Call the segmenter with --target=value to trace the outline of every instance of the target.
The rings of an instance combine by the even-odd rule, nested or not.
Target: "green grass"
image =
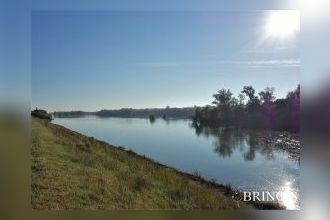
[[[209,182],[197,176],[183,173],[176,170],[154,162],[149,159],[122,148],[118,148],[105,143],[69,130],[63,127],[46,122],[32,117],[32,146],[31,150],[32,162],[32,193],[31,202],[32,208],[49,210],[58,209],[164,209],[239,209],[253,208],[251,205],[233,200],[226,190],[213,182]]]

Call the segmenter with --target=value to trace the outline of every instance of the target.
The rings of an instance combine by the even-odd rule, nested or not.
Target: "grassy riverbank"
[[[31,151],[32,159],[32,194],[31,203],[33,209],[250,209],[254,206],[239,201],[233,200],[228,188],[206,181],[198,176],[182,173],[126,150],[122,148],[117,148],[105,143],[72,131],[63,127],[46,122],[36,118],[32,118],[32,147]]]

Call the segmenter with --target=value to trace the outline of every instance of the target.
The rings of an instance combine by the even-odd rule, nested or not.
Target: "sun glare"
[[[282,38],[287,38],[291,37],[297,33],[299,31],[300,27],[300,15],[298,11],[274,11],[269,13],[267,18],[266,25],[266,33],[267,37]]]

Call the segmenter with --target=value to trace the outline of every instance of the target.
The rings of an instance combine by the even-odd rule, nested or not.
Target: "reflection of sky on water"
[[[272,160],[280,162],[288,159],[299,163],[299,158],[294,152],[280,148],[272,141],[268,139],[274,139],[272,132],[256,132],[231,129],[217,128],[203,128],[196,128],[196,135],[203,135],[208,138],[213,138],[214,151],[220,156],[224,158],[230,158],[233,153],[239,152],[246,162],[253,161],[257,155],[262,155],[267,160]],[[264,181],[267,183],[264,187],[260,186],[258,191],[267,191],[271,188],[280,193],[282,197],[280,203],[288,209],[300,209],[300,200],[294,196],[299,194],[297,177],[288,175],[286,169],[288,170],[293,169],[289,172],[295,172],[296,167],[287,167],[284,169],[280,166],[275,166],[268,170],[273,173],[273,177],[285,181],[281,184],[275,183],[270,179],[265,178]],[[251,190],[255,190],[255,187],[249,187],[242,185],[238,188],[242,190],[250,188]],[[259,177],[264,177],[261,172]],[[273,138],[266,138],[271,137]]]
[[[285,183],[282,187],[281,192],[280,190],[282,197],[282,203],[286,208],[290,210],[299,209],[299,207],[297,203],[297,200],[295,196],[296,191],[292,188],[291,182],[285,182]]]
[[[285,195],[289,195],[289,192],[299,192],[299,183],[300,167],[298,158],[291,155],[290,151],[280,148],[267,140],[269,138],[263,138],[265,134],[261,134],[250,131],[242,131],[231,129],[216,129],[204,128],[199,130],[191,127],[189,120],[169,120],[157,119],[151,123],[149,119],[123,118],[101,118],[89,117],[87,118],[70,118],[55,119],[54,123],[60,124],[64,126],[87,135],[106,141],[117,146],[123,146],[129,148],[142,155],[145,155],[159,162],[176,168],[183,171],[192,173],[196,171],[204,177],[208,179],[214,179],[219,183],[228,184],[240,190],[259,191],[283,191]],[[299,207],[299,202],[294,204],[289,196],[285,196],[283,203],[287,208]],[[290,185],[286,185],[285,182],[290,182]]]

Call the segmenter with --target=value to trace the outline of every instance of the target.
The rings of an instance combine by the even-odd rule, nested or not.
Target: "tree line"
[[[186,119],[191,118],[194,114],[195,108],[191,107],[179,108],[167,106],[166,108],[149,108],[143,109],[123,108],[115,110],[102,110],[94,112],[75,111],[59,112],[54,112],[54,117],[81,117],[91,115],[95,115],[101,117],[110,117],[141,118],[147,118],[151,117],[158,118],[175,118]]]
[[[213,95],[214,100],[211,105],[196,108],[195,113],[193,116],[193,122],[195,126],[210,126],[214,127],[219,126],[231,126],[235,127],[259,129],[281,130],[293,132],[299,132],[300,128],[300,85],[293,91],[289,92],[285,98],[277,99],[274,95],[274,88],[268,87],[256,94],[255,89],[251,86],[244,86],[240,94],[235,98],[230,90],[231,89],[220,89],[217,93]],[[244,101],[247,97],[248,101]]]
[[[33,116],[47,121],[51,121],[53,119],[51,114],[47,113],[47,111],[40,109],[36,108],[36,109],[31,111],[31,116]]]

